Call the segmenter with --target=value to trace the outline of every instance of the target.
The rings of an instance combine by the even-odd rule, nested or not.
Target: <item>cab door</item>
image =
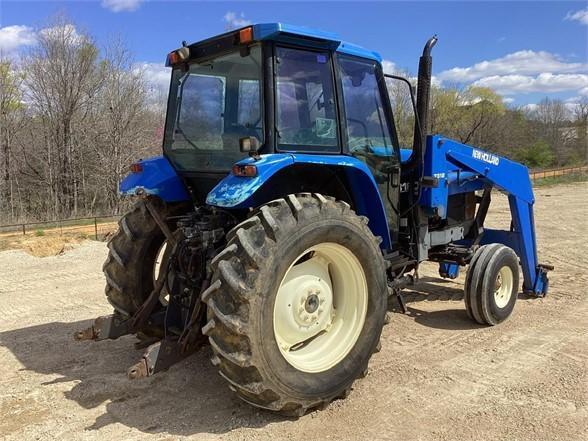
[[[337,54],[337,67],[341,93],[341,118],[344,135],[344,145],[349,153],[364,162],[370,169],[377,183],[382,201],[386,210],[387,220],[393,243],[398,236],[398,210],[399,190],[398,179],[400,167],[396,137],[388,104],[384,79],[378,62],[371,60]]]

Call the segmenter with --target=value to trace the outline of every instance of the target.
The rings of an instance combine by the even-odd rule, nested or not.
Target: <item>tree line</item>
[[[149,87],[141,70],[136,68],[131,54],[119,40],[100,50],[91,35],[80,31],[66,19],[62,18],[37,34],[37,44],[19,59],[0,57],[0,223],[117,213],[125,207],[118,193],[118,183],[127,173],[128,165],[137,159],[159,153],[163,128],[165,98]],[[489,89],[476,87],[435,87],[432,94],[430,126],[428,130],[511,157],[535,168],[582,163],[588,159],[587,127],[588,101],[580,101],[572,108],[561,101],[545,98],[533,109],[508,107],[498,94]],[[400,84],[389,84],[399,137],[403,147],[411,144],[414,118],[407,89]]]
[[[474,145],[484,149],[519,161],[531,168],[540,169],[569,165],[584,164],[588,162],[588,97],[583,97],[572,103],[566,103],[558,99],[545,98],[535,105],[518,107],[508,106],[500,95],[488,88],[472,86],[461,87],[455,86],[440,87],[433,85],[431,97],[431,110],[428,133],[437,133],[464,143]],[[407,87],[402,84],[388,81],[388,86],[401,145],[408,146],[412,142],[414,119],[414,114]]]
[[[141,71],[135,68],[131,55],[120,41],[114,40],[101,51],[91,36],[78,30],[66,20],[60,18],[50,27],[38,32],[36,45],[18,60],[3,58],[0,63],[0,222],[64,218],[118,212],[122,202],[117,192],[117,184],[126,173],[130,162],[157,153],[161,138],[162,112],[150,101],[149,90]]]

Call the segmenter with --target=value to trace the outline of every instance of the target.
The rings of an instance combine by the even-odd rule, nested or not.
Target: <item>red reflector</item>
[[[143,171],[143,166],[139,163],[133,163],[135,164],[131,164],[129,168],[132,173],[139,173]]]
[[[248,28],[241,29],[239,32],[239,41],[241,44],[248,43],[252,41],[253,41],[253,34],[252,27],[246,27]]]
[[[237,176],[246,177],[253,177],[257,175],[257,169],[255,165],[239,165],[237,164],[232,167],[232,171],[233,175]]]

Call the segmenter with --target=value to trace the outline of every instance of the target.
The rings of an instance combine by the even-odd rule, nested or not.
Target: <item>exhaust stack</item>
[[[430,95],[432,72],[432,61],[431,52],[438,40],[436,35],[428,40],[419,61],[417,91],[416,116],[414,132],[414,148],[413,157],[419,166],[424,159],[425,147],[425,142],[427,133],[429,112]]]

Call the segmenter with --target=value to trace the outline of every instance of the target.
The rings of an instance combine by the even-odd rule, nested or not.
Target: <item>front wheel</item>
[[[519,276],[518,259],[514,251],[508,247],[497,243],[481,246],[472,258],[466,277],[464,298],[468,315],[477,322],[484,325],[495,325],[507,319],[513,311],[517,297],[519,282]]]
[[[385,318],[387,294],[385,264],[377,240],[366,225],[367,219],[358,216],[344,203],[316,194],[303,194],[270,202],[230,232],[228,246],[212,261],[215,272],[211,286],[203,295],[209,309],[210,321],[202,330],[208,336],[214,353],[213,362],[238,396],[253,405],[291,415],[302,415],[309,409],[323,406],[348,392],[354,380],[366,372],[368,362],[378,343]]]

